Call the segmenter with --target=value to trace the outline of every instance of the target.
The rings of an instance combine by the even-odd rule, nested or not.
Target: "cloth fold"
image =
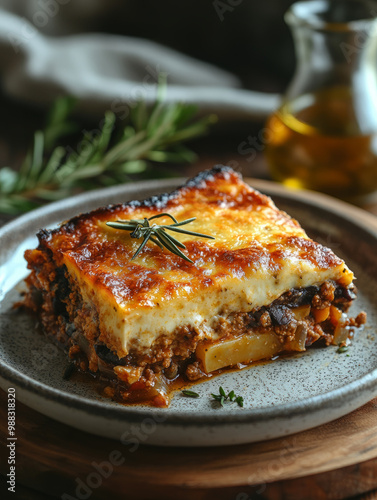
[[[280,95],[249,91],[240,88],[240,83],[234,75],[207,63],[202,62],[151,41],[129,37],[101,34],[86,34],[61,37],[51,37],[41,34],[29,21],[0,9],[0,73],[4,91],[14,97],[36,103],[48,104],[59,95],[73,95],[78,99],[81,110],[93,113],[102,113],[108,108],[124,116],[138,99],[143,98],[148,103],[152,103],[156,96],[156,85],[159,73],[166,73],[168,84],[166,98],[167,103],[179,101],[196,104],[202,114],[214,112],[223,120],[240,120],[263,119],[279,105]]]

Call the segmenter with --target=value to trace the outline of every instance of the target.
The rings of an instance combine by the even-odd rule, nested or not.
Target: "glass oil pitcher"
[[[297,70],[280,108],[268,119],[269,140],[266,146],[266,156],[273,178],[292,188],[303,188],[317,190],[357,203],[362,203],[374,198],[377,192],[377,19],[377,3],[360,0],[308,0],[293,4],[287,13],[285,18],[293,33],[297,56]]]

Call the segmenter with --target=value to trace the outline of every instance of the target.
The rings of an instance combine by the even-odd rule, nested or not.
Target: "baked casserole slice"
[[[229,167],[217,166],[196,176],[174,192],[144,200],[109,206],[73,218],[56,229],[39,231],[39,248],[26,251],[25,256],[31,273],[26,280],[28,290],[24,304],[38,315],[45,331],[67,349],[69,357],[81,370],[96,373],[108,381],[107,394],[123,401],[145,401],[158,406],[167,406],[169,382],[179,377],[189,381],[205,378],[226,367],[241,367],[256,360],[269,359],[283,352],[302,351],[320,339],[326,344],[345,342],[349,332],[348,326],[358,326],[366,320],[362,312],[356,319],[347,319],[345,315],[355,297],[354,276],[343,261],[327,248],[309,238],[297,222],[276,207],[270,198],[251,188]],[[113,221],[144,220],[167,212],[179,221],[196,217],[188,229],[216,238],[205,239],[185,234],[176,235],[186,248],[183,252],[193,261],[186,260],[151,241],[132,259],[141,243],[127,232],[106,225]]]

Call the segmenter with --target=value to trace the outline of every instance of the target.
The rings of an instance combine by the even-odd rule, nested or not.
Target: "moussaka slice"
[[[276,207],[270,198],[252,189],[231,168],[219,166],[199,174],[173,193],[106,207],[73,218],[56,229],[39,231],[39,247],[25,253],[31,273],[26,281],[28,289],[24,304],[37,313],[45,331],[66,347],[69,357],[81,370],[96,373],[108,381],[106,393],[125,402],[141,400],[162,406],[168,405],[168,382],[180,377],[187,381],[199,380],[227,367],[243,366],[256,360],[269,359],[282,352],[301,351],[321,339],[324,344],[338,344],[346,341],[351,327],[365,322],[365,313],[348,320],[345,314],[355,296],[352,271],[331,250],[311,240],[297,222]]]

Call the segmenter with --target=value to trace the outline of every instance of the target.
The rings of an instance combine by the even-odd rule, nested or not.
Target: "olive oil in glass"
[[[376,20],[363,18],[370,15],[370,10],[364,12],[363,8],[371,3],[357,0],[343,0],[321,1],[313,0],[294,4],[288,12],[286,19],[293,29],[298,58],[298,65],[296,74],[280,108],[270,116],[266,126],[270,132],[265,154],[273,178],[291,188],[303,188],[316,190],[357,203],[366,201],[377,192],[377,79]],[[356,35],[360,36],[362,30],[363,38],[359,40]],[[334,4],[338,6],[334,11]]]

